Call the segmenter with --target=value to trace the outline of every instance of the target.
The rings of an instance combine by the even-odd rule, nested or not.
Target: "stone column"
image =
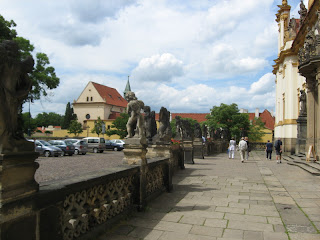
[[[194,152],[194,156],[195,158],[199,158],[204,159],[204,147],[203,142],[201,138],[195,138],[193,142]]]
[[[184,157],[184,162],[190,164],[194,164],[193,147],[193,142],[190,140],[184,140],[182,145]]]
[[[308,77],[306,83],[307,81],[307,140],[305,152],[307,152],[310,145],[315,145],[315,99],[315,85],[314,78]]]
[[[320,146],[320,126],[318,123],[318,122],[320,119],[320,81],[320,67],[319,65],[317,69],[316,80],[316,88],[317,102],[315,105],[315,114],[316,112],[314,128],[315,128],[315,146],[314,144],[316,154],[317,156],[317,160],[319,160]]]

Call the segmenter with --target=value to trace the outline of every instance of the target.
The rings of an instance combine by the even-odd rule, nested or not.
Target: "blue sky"
[[[90,80],[115,88],[122,94],[129,74],[132,89],[140,99],[157,112],[162,105],[172,112],[209,112],[214,105],[237,103],[239,107],[252,111],[256,108],[273,111],[275,103],[275,77],[272,73],[273,60],[277,58],[277,25],[275,21],[275,15],[282,0],[114,0],[110,1],[92,0],[43,1],[39,0],[20,1],[16,0],[0,0],[2,8],[0,14],[8,20],[16,21],[18,34],[30,40],[35,46],[37,51],[46,52],[61,82],[58,88],[51,91],[49,97],[43,98],[30,106],[33,117],[38,113],[51,111],[64,114],[66,104],[76,99]],[[287,0],[296,18],[300,0]]]

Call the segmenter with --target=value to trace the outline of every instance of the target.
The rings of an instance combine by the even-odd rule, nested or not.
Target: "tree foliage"
[[[255,118],[250,126],[249,132],[248,135],[249,139],[254,142],[255,141],[261,140],[261,139],[264,134],[263,128],[264,129],[265,129],[264,124],[265,123],[261,121],[261,118]]]
[[[107,130],[106,133],[108,136],[115,135],[120,135],[118,136],[122,139],[128,135],[126,125],[128,121],[129,117],[130,116],[126,113],[121,113],[119,117],[116,118],[113,122],[111,126],[111,129]]]
[[[71,105],[69,101],[66,106],[66,107],[63,123],[62,125],[62,129],[68,129],[71,123],[71,121],[76,120],[77,120],[77,117],[75,113],[74,115],[73,107],[72,109]]]
[[[49,66],[50,62],[49,59],[45,53],[36,53],[35,67],[31,73],[28,74],[31,79],[33,84],[32,89],[29,95],[28,99],[40,99],[41,96],[48,96],[48,90],[56,88],[60,84],[60,79],[56,76],[55,69],[51,66]],[[34,50],[34,46],[30,42],[30,41],[18,35],[15,29],[16,24],[13,20],[9,21],[5,20],[3,16],[0,15],[0,43],[5,40],[13,40],[18,44],[20,53],[20,58],[23,59],[32,54]]]
[[[214,106],[211,110],[211,114],[207,116],[208,121],[207,119],[206,123],[210,128],[215,129],[224,129],[227,133],[228,140],[232,135],[238,139],[242,136],[247,135],[248,131],[250,127],[250,123],[248,114],[240,113],[237,104],[234,103],[230,105],[224,104],[222,102],[220,106]]]
[[[23,124],[22,128],[24,133],[27,134],[29,133],[28,129],[30,129],[30,134],[31,134],[36,131],[37,125],[36,121],[32,117],[29,113],[30,112],[26,112],[22,114],[22,124]]]
[[[76,120],[71,120],[70,125],[68,128],[68,133],[71,134],[75,134],[73,135],[77,136],[81,133],[83,132],[82,126],[81,123],[80,123]]]
[[[92,133],[96,133],[98,136],[102,133],[103,129],[103,125],[105,125],[105,124],[101,119],[99,116],[98,118],[95,122],[94,120],[94,127],[91,131]]]
[[[59,114],[52,112],[48,113],[44,112],[39,114],[35,117],[35,120],[38,127],[44,126],[45,127],[49,126],[50,125],[57,126],[61,126],[61,125],[63,121],[63,116]]]

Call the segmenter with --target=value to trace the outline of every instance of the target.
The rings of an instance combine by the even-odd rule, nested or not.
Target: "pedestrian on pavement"
[[[244,137],[242,137],[240,143],[239,141],[239,146],[237,147],[239,147],[241,162],[243,163],[244,161],[247,149],[247,143],[244,139]]]
[[[234,159],[234,155],[236,147],[236,142],[233,137],[232,137],[229,143],[229,160],[230,158]]]
[[[246,157],[245,155],[246,159],[247,161],[249,157],[249,152],[251,152],[250,143],[249,145],[248,137],[245,137],[244,141],[245,140],[247,144]]]
[[[277,163],[281,163],[282,146],[282,142],[280,138],[279,137],[277,141],[276,139],[275,146],[274,145],[276,152],[276,157]]]
[[[271,140],[268,140],[266,146],[266,159],[269,160],[267,159],[271,160],[272,153],[273,145],[270,141]]]

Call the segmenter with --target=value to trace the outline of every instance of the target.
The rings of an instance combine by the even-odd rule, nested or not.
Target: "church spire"
[[[127,83],[125,89],[123,93],[124,93],[124,98],[126,94],[126,93],[130,91],[131,91],[131,89],[129,79],[129,75],[128,78]]]

